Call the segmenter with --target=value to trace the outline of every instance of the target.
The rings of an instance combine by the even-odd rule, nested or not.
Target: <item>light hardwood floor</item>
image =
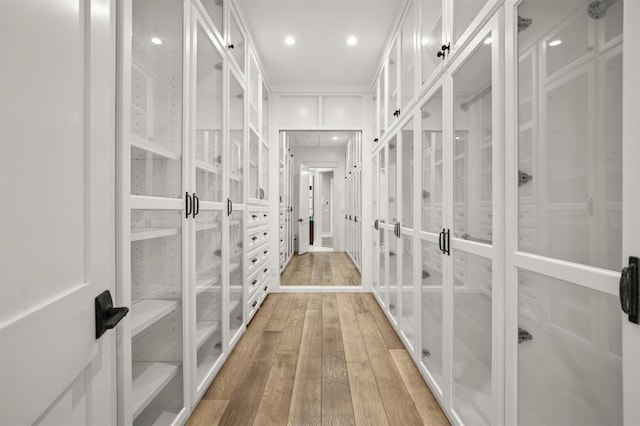
[[[372,295],[364,293],[312,294],[290,294],[269,295],[225,364],[188,421],[186,425],[325,425],[449,425],[446,418]]]
[[[361,281],[360,273],[347,254],[343,252],[309,252],[302,255],[294,254],[291,260],[281,275],[281,285],[316,286],[356,286],[360,285]]]

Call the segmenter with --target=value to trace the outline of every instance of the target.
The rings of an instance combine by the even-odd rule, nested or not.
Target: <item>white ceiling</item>
[[[329,149],[334,148],[344,150],[349,139],[354,133],[352,132],[339,132],[323,131],[317,132],[305,131],[303,132],[288,132],[290,139],[295,147],[314,148],[325,148]],[[338,140],[332,140],[335,136]]]
[[[406,0],[237,0],[249,31],[252,35],[267,75],[275,91],[285,87],[368,86],[372,81],[387,39],[402,10]],[[358,45],[351,47],[346,44],[346,40],[351,34],[358,38]],[[286,46],[283,39],[291,34],[296,40],[295,46]]]

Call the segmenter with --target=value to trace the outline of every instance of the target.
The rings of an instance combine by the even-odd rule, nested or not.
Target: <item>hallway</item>
[[[281,285],[314,286],[318,285],[325,286],[359,286],[361,282],[361,277],[359,272],[349,257],[345,252],[309,252],[302,255],[294,254],[290,262],[281,275]]]
[[[447,425],[446,418],[372,295],[339,293],[335,294],[270,294],[224,366],[188,421],[187,425],[307,425],[311,424],[368,425]]]

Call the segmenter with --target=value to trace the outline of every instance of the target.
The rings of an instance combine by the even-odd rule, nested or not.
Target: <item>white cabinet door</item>
[[[0,191],[4,200],[0,212],[0,267],[2,278],[0,305],[0,423],[9,425],[44,424],[115,424],[115,333],[110,332],[96,340],[94,298],[105,290],[114,290],[115,280],[115,115],[115,0],[71,0],[2,2],[0,9],[1,47],[4,54],[0,90],[2,94],[0,134]]]
[[[309,251],[310,242],[309,215],[308,213],[309,209],[309,196],[310,174],[309,168],[303,164],[300,165],[299,184],[299,198],[298,239],[298,254],[301,255]]]
[[[624,201],[623,210],[623,235],[622,248],[625,263],[630,255],[640,257],[640,218],[638,214],[640,210],[640,195],[635,184],[640,178],[640,170],[637,166],[636,160],[640,154],[640,145],[638,141],[638,132],[640,132],[640,123],[637,119],[638,109],[638,98],[640,94],[640,83],[637,78],[640,68],[640,59],[637,55],[640,45],[640,29],[637,24],[640,14],[640,3],[627,0],[624,4],[624,26],[623,107],[623,197]],[[622,361],[624,424],[629,425],[637,424],[640,418],[640,406],[637,399],[640,394],[640,326],[628,321],[625,314],[622,324]]]

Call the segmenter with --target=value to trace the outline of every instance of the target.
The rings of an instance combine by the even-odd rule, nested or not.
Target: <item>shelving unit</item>
[[[134,302],[131,308],[132,336],[136,335],[152,325],[173,311],[178,307],[178,301],[162,300],[141,300],[137,302]]]
[[[133,419],[137,418],[142,412],[176,375],[180,369],[180,363],[154,362],[132,362],[132,374],[133,386],[132,403]]]

